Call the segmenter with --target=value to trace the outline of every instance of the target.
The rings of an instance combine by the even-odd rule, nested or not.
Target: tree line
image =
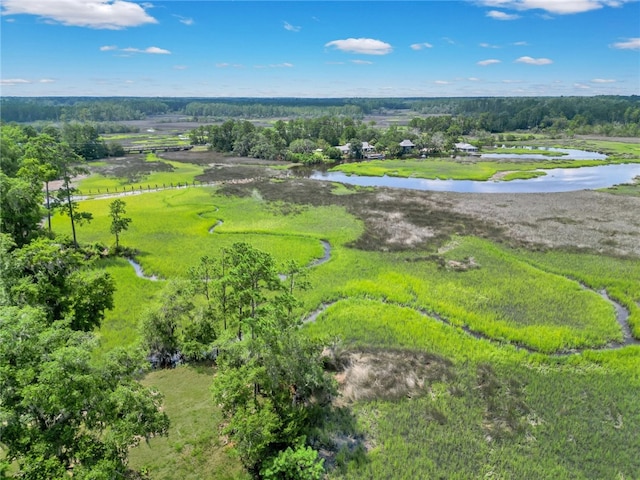
[[[351,159],[363,159],[367,153],[363,148],[363,141],[375,148],[376,152],[392,158],[400,157],[406,152],[400,144],[405,139],[411,140],[415,147],[412,151],[414,155],[424,152],[435,154],[450,152],[461,135],[477,134],[482,142],[494,143],[495,139],[487,132],[474,130],[475,124],[471,121],[464,118],[448,117],[428,117],[428,128],[418,121],[412,121],[410,129],[392,125],[387,128],[379,128],[372,122],[366,122],[348,117],[331,117],[325,116],[317,118],[300,118],[287,121],[279,120],[269,127],[258,126],[247,120],[228,120],[221,124],[200,126],[189,132],[190,142],[195,145],[208,145],[210,149],[224,153],[273,160],[277,159],[307,164],[341,161],[345,156]],[[348,146],[346,153],[336,148],[340,145]]]
[[[552,97],[484,97],[462,98],[258,98],[126,98],[116,97],[102,98],[80,97],[5,97],[1,99],[0,120],[7,122],[36,122],[40,121],[61,122],[113,122],[144,119],[148,116],[170,114],[185,115],[192,119],[222,120],[229,118],[283,118],[341,116],[361,119],[366,115],[382,115],[393,110],[401,110],[418,115],[446,115],[468,117],[480,120],[483,129],[494,133],[525,129],[592,127],[608,125],[612,127],[629,126],[636,136],[640,119],[640,96]],[[608,132],[614,135],[615,129]]]

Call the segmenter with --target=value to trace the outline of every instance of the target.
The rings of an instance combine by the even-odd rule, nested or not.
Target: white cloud
[[[98,29],[106,29],[117,30],[129,27],[133,27],[151,23],[157,23],[156,19],[146,13],[144,6],[130,1],[120,0],[34,0],[3,0],[1,15],[7,15],[28,14],[33,15],[68,26],[77,26]]]
[[[427,48],[432,48],[433,46],[432,44],[425,42],[421,43],[415,43],[411,45],[410,44],[410,48],[417,51]]]
[[[432,83],[439,85],[447,85],[451,84],[451,82],[442,80],[437,80]]]
[[[47,78],[44,78],[39,80],[39,83],[43,83],[46,84],[55,83],[55,80]]]
[[[179,22],[185,25],[190,26],[194,24],[194,20],[192,18],[180,16],[181,15],[174,15],[176,14],[172,15],[177,18],[178,18]]]
[[[591,80],[592,83],[604,84],[611,83],[616,83],[616,80],[614,79],[604,79],[596,78]]]
[[[466,79],[469,81],[475,82],[480,81],[480,79],[476,77],[470,77]]]
[[[510,14],[503,12],[495,10],[490,10],[492,11],[487,12],[486,16],[496,20],[505,21],[515,20],[521,18],[520,15],[516,14]]]
[[[522,63],[532,65],[546,65],[551,64],[554,62],[553,61],[547,58],[533,58],[529,56],[522,56],[515,60],[516,63]]]
[[[284,24],[284,29],[290,31],[294,32],[298,32],[302,29],[301,28],[300,26],[295,26],[285,21]]]
[[[259,65],[254,65],[254,68],[258,69],[273,68],[292,68],[294,65],[290,63],[286,62],[277,64]]]
[[[29,84],[32,82],[31,81],[24,79],[4,79],[0,80],[0,85],[9,86],[14,85],[25,84]]]
[[[351,60],[352,63],[360,65],[370,65],[374,63],[370,61],[355,59],[357,60]]]
[[[599,9],[605,7],[618,7],[625,3],[633,0],[478,0],[478,3],[482,6],[522,11],[531,10],[542,10],[552,14],[562,15],[580,13]]]
[[[176,65],[172,68],[175,70],[186,70],[188,67],[185,65]]]
[[[130,47],[121,49],[121,51],[129,53],[136,53],[157,54],[161,54],[166,55],[172,53],[168,50],[153,46],[145,49],[142,49]]]
[[[221,62],[223,63],[218,63],[215,65],[217,69],[218,68],[244,68],[244,65],[240,64],[233,64],[225,62]]]
[[[575,88],[585,90],[591,89],[591,87],[587,85],[579,83],[574,83],[573,86]]]
[[[338,50],[349,53],[353,53],[373,55],[385,55],[391,53],[393,49],[391,45],[385,42],[379,40],[367,38],[347,38],[349,39],[336,40],[326,43],[324,47],[332,47]]]
[[[106,45],[100,47],[100,51],[110,51],[117,50],[118,47],[114,45]]]
[[[478,60],[477,65],[483,66],[487,66],[495,64],[501,63],[501,61],[497,59],[488,59],[480,61],[479,62]]]
[[[516,46],[527,46],[529,45],[528,42],[524,41],[520,41],[512,43],[514,44],[512,45]]]
[[[613,43],[612,48],[620,49],[624,49],[639,50],[640,48],[640,37],[637,37],[633,38],[629,38],[628,40],[621,42]]]
[[[501,47],[498,45],[494,45],[484,42],[483,42],[479,44],[480,47],[485,48],[499,49]]]
[[[168,50],[153,46],[144,50],[144,53],[153,54],[170,54],[172,53]]]

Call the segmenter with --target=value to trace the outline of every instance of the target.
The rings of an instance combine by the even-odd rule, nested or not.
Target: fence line
[[[219,186],[225,184],[243,184],[253,182],[255,178],[221,181],[211,181],[205,182],[194,180],[191,182],[185,182],[154,184],[147,184],[129,185],[91,189],[87,191],[77,190],[75,197],[77,199],[83,199],[110,196],[117,196],[138,194],[148,192],[155,192],[164,190],[186,188],[214,186]],[[58,190],[51,190],[50,193],[51,195]]]

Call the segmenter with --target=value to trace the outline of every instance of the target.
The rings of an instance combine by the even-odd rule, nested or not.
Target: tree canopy
[[[128,449],[145,438],[166,433],[169,419],[159,411],[161,397],[137,383],[134,376],[141,366],[140,361],[123,352],[115,352],[98,364],[93,358],[94,340],[90,334],[72,329],[69,322],[61,320],[51,323],[42,309],[30,307],[1,306],[0,311],[0,438],[8,460],[17,462],[21,475],[30,479],[77,478],[113,478],[126,476]]]

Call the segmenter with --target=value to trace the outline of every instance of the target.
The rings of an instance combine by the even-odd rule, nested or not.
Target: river
[[[310,174],[310,178],[317,180],[329,181],[361,186],[371,186],[434,191],[442,191],[476,193],[544,193],[599,189],[626,183],[631,183],[636,176],[640,176],[640,164],[614,164],[589,167],[546,169],[541,169],[546,175],[528,179],[505,181],[437,180],[383,176],[379,177],[348,175],[342,172],[331,172],[315,171]]]

